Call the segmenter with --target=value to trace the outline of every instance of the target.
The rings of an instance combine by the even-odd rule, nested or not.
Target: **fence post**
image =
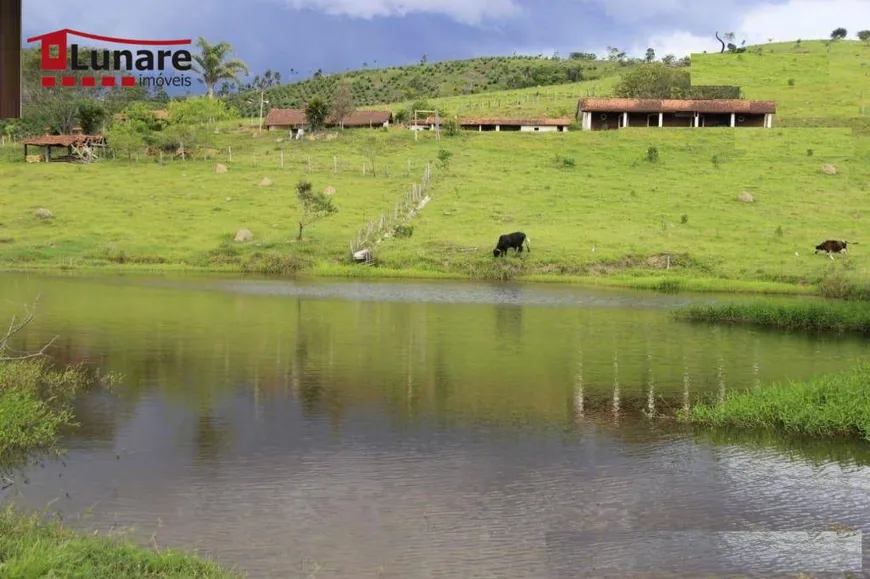
[[[232,162],[232,153],[231,146],[228,146],[228,162]]]
[[[284,152],[282,149],[280,152],[280,167],[283,171],[284,167]]]
[[[335,155],[334,154],[333,159],[334,163],[333,172],[336,173],[337,173],[337,156]]]

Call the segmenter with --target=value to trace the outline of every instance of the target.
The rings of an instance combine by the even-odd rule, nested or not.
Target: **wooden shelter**
[[[758,101],[738,99],[644,99],[618,98],[583,98],[578,101],[577,117],[581,124],[583,130],[603,130],[633,127],[733,127],[748,127],[771,128],[776,109],[776,101]]]
[[[71,135],[46,135],[33,138],[23,139],[25,161],[29,160],[28,147],[42,147],[44,151],[44,159],[49,163],[52,159],[51,152],[53,148],[58,148],[62,147],[67,149],[67,156],[55,157],[55,160],[77,161],[90,162],[98,158],[96,150],[105,147],[105,141],[103,135],[69,134]]]
[[[21,81],[22,27],[22,0],[3,0],[0,4],[0,119],[21,118]]]

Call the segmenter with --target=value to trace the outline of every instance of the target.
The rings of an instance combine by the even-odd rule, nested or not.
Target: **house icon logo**
[[[62,29],[29,38],[27,43],[40,42],[42,73],[60,73],[56,74],[42,74],[42,87],[54,87],[58,85],[58,76],[62,87],[95,87],[98,83],[102,87],[149,85],[158,86],[190,86],[190,77],[170,75],[176,71],[188,72],[192,66],[192,56],[189,50],[180,49],[128,49],[114,50],[82,49],[69,37],[78,37],[101,42],[142,47],[167,47],[191,45],[191,39],[171,40],[135,40],[102,36],[69,29]]]

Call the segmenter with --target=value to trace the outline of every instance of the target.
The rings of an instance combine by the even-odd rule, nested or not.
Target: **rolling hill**
[[[533,57],[489,57],[376,69],[365,69],[327,75],[317,74],[312,78],[271,88],[264,92],[272,107],[287,108],[297,107],[309,99],[319,96],[328,102],[339,82],[347,82],[357,107],[403,101],[475,94],[487,94],[500,91],[574,83],[612,77],[621,71],[636,65],[633,61],[616,62],[592,59],[592,54],[585,58],[561,59]],[[248,91],[226,97],[227,102],[245,114],[252,114],[254,105],[259,106],[259,94]]]
[[[617,131],[552,133],[466,132],[436,140],[431,132],[415,137],[403,127],[336,131],[297,141],[278,133],[239,131],[237,122],[210,136],[208,160],[169,161],[143,157],[86,165],[22,164],[20,149],[10,149],[0,180],[3,189],[0,266],[5,267],[68,267],[115,264],[120,267],[195,267],[288,273],[301,270],[346,275],[448,276],[497,278],[586,276],[638,286],[768,290],[813,291],[813,283],[870,283],[870,256],[859,248],[834,260],[812,254],[812,248],[827,237],[860,241],[867,222],[866,199],[870,184],[870,133],[866,132],[869,46],[847,41],[828,43],[819,41],[752,46],[744,53],[692,55],[692,83],[739,85],[747,97],[779,101],[774,129],[633,127]],[[590,90],[601,96],[612,90],[615,74],[593,81],[432,99],[456,114],[558,114]],[[391,232],[390,216],[428,163],[435,169],[428,203],[407,222],[412,229],[376,244],[377,268],[349,264],[348,249],[360,229],[384,216]],[[333,186],[338,213],[313,225],[300,242],[295,239],[299,212],[294,187],[303,178],[318,192]],[[532,240],[532,253],[493,260],[491,249],[499,233],[524,230]],[[254,233],[253,242],[233,242],[234,233],[243,227]],[[40,206],[51,210],[55,217],[45,220],[34,216]],[[215,161],[228,165],[227,174],[215,172]],[[272,185],[257,187],[266,176]]]

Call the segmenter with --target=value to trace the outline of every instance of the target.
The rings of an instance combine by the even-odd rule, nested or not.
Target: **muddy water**
[[[668,318],[669,308],[696,298],[532,285],[398,282],[293,282],[202,277],[109,277],[0,275],[0,314],[5,319],[40,293],[38,316],[20,346],[32,348],[59,334],[53,354],[63,362],[86,361],[126,375],[116,394],[97,393],[83,400],[77,412],[83,426],[68,437],[65,461],[34,467],[0,498],[36,508],[49,507],[81,529],[129,529],[142,544],[197,549],[254,577],[439,577],[774,576],[786,572],[823,573],[862,569],[862,535],[836,529],[864,529],[870,522],[870,454],[865,444],[808,443],[769,436],[692,433],[646,418],[724,391],[845,368],[867,353],[861,341],[683,324]]]

